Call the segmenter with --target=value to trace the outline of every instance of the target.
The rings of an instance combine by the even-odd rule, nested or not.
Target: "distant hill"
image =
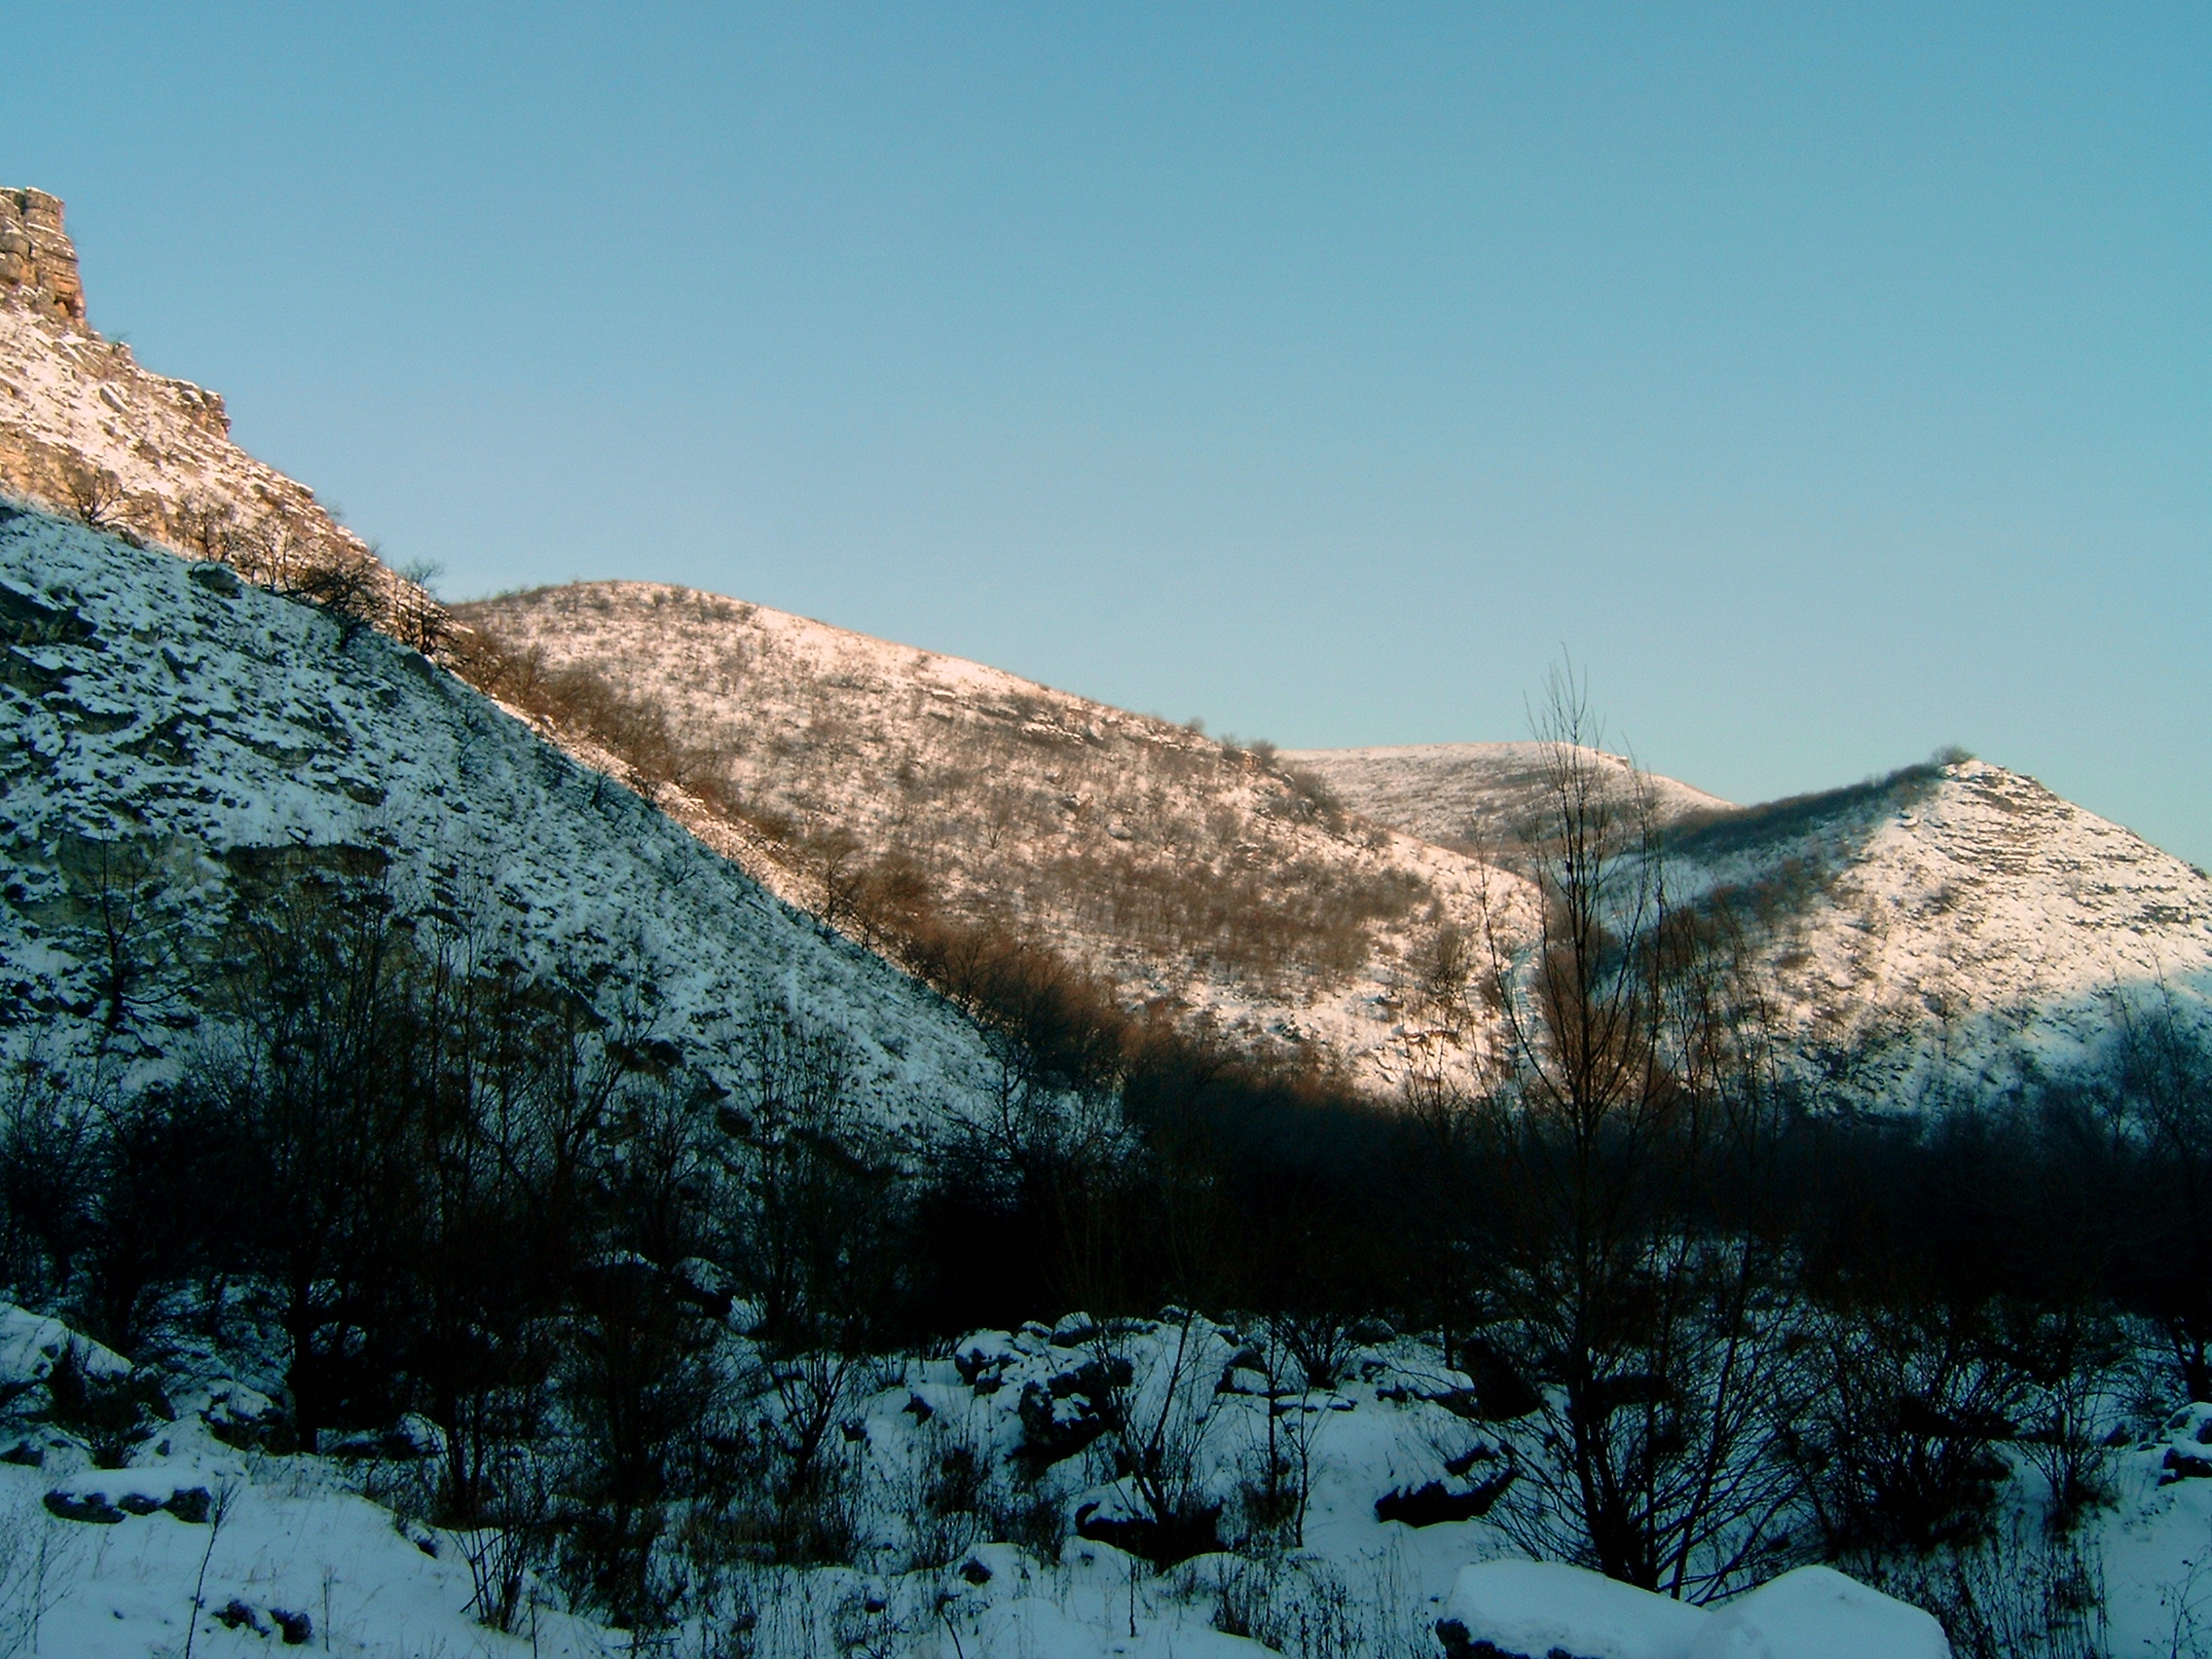
[[[458,618],[551,675],[589,674],[656,721],[689,757],[684,783],[727,803],[702,827],[786,896],[875,939],[940,914],[1042,943],[1110,983],[1126,1008],[1223,1034],[1243,1049],[1340,1069],[1363,1088],[1393,1088],[1411,1067],[1467,1068],[1480,1036],[1464,1001],[1464,961],[1441,983],[1435,966],[1478,926],[1485,882],[1508,904],[1517,885],[1460,852],[1348,815],[1323,783],[1262,748],[1239,750],[1155,718],[1129,714],[988,668],[725,598],[656,584],[610,581],[543,589],[456,608]],[[589,721],[554,721],[577,742]]]
[[[1805,1041],[1813,1063],[1865,1099],[1908,1105],[2011,1089],[2034,1072],[2063,1072],[2102,1052],[2129,1009],[2166,1000],[2199,1017],[2212,991],[2212,885],[2200,871],[2019,775],[1974,759],[1957,759],[1905,768],[1884,779],[1753,807],[1736,807],[1674,780],[1647,776],[1677,897],[1726,903],[1750,927],[1781,991],[1780,1005]],[[1323,778],[1349,808],[1408,832],[1511,852],[1516,830],[1540,803],[1539,745],[1485,744],[1289,753],[1283,758]],[[1617,770],[1626,793],[1630,764],[1611,756],[1599,763]]]
[[[2034,1073],[2064,1073],[2103,1051],[2123,1019],[2157,1002],[2202,1019],[2212,993],[2212,884],[2201,871],[2011,770],[1962,757],[1905,768],[1882,780],[1684,823],[1671,844],[1684,891],[1725,899],[1761,924],[1787,1004],[1830,1065],[1856,1063],[1869,1091],[1894,1104],[1937,1103],[2012,1088]]]
[[[1283,761],[1318,776],[1349,807],[1371,820],[1440,844],[1481,847],[1510,840],[1542,805],[1544,746],[1534,742],[1500,742],[1283,752]],[[1730,809],[1728,802],[1672,779],[1642,773],[1661,821]],[[1624,794],[1637,775],[1628,758],[1593,752],[1596,763],[1618,776]]]

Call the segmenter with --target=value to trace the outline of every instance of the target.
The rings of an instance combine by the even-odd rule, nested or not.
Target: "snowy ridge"
[[[1282,758],[1322,778],[1352,809],[1377,822],[1436,843],[1486,846],[1509,843],[1530,816],[1540,809],[1544,789],[1544,745],[1534,742],[1500,742],[1320,750],[1286,751]],[[1666,823],[1693,814],[1729,810],[1730,803],[1676,780],[1644,773],[1657,814]],[[1633,762],[1619,756],[1591,751],[1592,761],[1617,777],[1624,795],[1634,780]]]
[[[1647,778],[1660,823],[1670,830],[1670,880],[1678,899],[1727,895],[1738,901],[1780,988],[1780,1011],[1811,1047],[1819,1069],[1848,1078],[1858,1097],[1909,1106],[2017,1087],[2033,1073],[2061,1073],[2101,1056],[2127,1006],[2157,998],[2202,1014],[2212,993],[2212,881],[2187,864],[2017,774],[1974,759],[1909,768],[1887,781],[1743,809],[1671,779]],[[1318,774],[1354,809],[1411,834],[1511,850],[1517,827],[1541,803],[1540,745],[1521,743],[1288,753],[1284,759]],[[1631,762],[1604,756],[1627,790]]]
[[[968,1021],[887,964],[806,921],[625,788],[575,764],[467,686],[388,639],[240,583],[225,570],[138,549],[46,515],[11,509],[0,523],[0,630],[7,638],[0,719],[0,820],[11,879],[0,899],[0,972],[9,993],[0,1043],[53,1062],[97,1046],[140,1070],[168,1066],[193,1040],[201,1010],[191,977],[135,1001],[113,1031],[95,978],[100,891],[128,857],[148,959],[190,955],[221,922],[236,869],[253,861],[350,858],[387,868],[400,903],[472,914],[538,971],[609,965],[646,992],[655,1032],[715,1071],[733,1048],[736,1025],[764,994],[852,1040],[881,1116],[909,1122],[956,1106],[980,1073],[981,1050]]]
[[[796,903],[821,903],[821,865],[809,850],[849,835],[864,856],[918,871],[940,908],[1042,940],[1114,983],[1126,1005],[1215,1027],[1247,1048],[1311,1058],[1386,1091],[1416,1068],[1472,1069],[1484,1032],[1464,1006],[1441,1006],[1420,989],[1442,933],[1478,931],[1484,891],[1510,905],[1519,885],[1462,853],[1348,817],[1309,777],[1155,718],[1129,714],[981,665],[893,644],[756,606],[662,584],[596,581],[460,606],[458,616],[556,669],[583,668],[665,712],[682,737],[711,756],[755,822],[780,827],[770,838],[725,824],[733,852]]]
[[[1681,831],[1675,844],[1677,878],[1690,894],[1731,892],[1761,913],[1786,1007],[1824,1051],[1868,1062],[1871,1090],[1896,1105],[2017,1085],[2031,1068],[2056,1074],[2097,1057],[2128,1005],[2157,997],[2202,1016],[2212,993],[2212,881],[2184,862],[2058,796],[2030,778],[1971,758],[1910,769],[1888,781],[1721,818]]]

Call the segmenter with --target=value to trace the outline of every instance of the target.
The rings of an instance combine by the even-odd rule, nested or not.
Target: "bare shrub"
[[[1814,1517],[1831,1551],[1916,1553],[1971,1540],[1982,1534],[2009,1469],[1997,1446],[2011,1437],[2024,1397],[2021,1379],[2003,1351],[1989,1307],[1945,1308],[1912,1296],[1806,1310],[1802,1317],[1820,1384],[1787,1439]]]
[[[27,1505],[0,1517],[0,1659],[40,1654],[44,1619],[70,1596],[83,1570],[74,1527],[54,1525],[37,1507]]]
[[[1313,1456],[1323,1416],[1311,1407],[1309,1393],[1315,1385],[1315,1371],[1299,1358],[1292,1331],[1298,1321],[1288,1316],[1265,1320],[1246,1352],[1257,1364],[1266,1388],[1265,1411],[1252,1450],[1259,1467],[1247,1470],[1239,1495],[1247,1530],[1247,1541],[1265,1548],[1278,1543],[1302,1550],[1312,1487]],[[1333,1379],[1335,1369],[1325,1362],[1315,1368]]]
[[[1153,1344],[1119,1344],[1103,1327],[1091,1344],[1103,1396],[1097,1402],[1119,1464],[1143,1507],[1144,1517],[1108,1539],[1161,1567],[1217,1548],[1220,1505],[1207,1497],[1207,1455],[1217,1413],[1214,1377],[1206,1374],[1207,1360],[1216,1358],[1213,1329],[1194,1313],[1182,1312],[1161,1328]]]
[[[104,1103],[99,1092],[67,1072],[24,1060],[10,1070],[0,1090],[0,1266],[17,1299],[35,1303],[53,1299],[69,1283],[84,1253],[97,1246],[103,1220],[97,1200],[97,1175],[101,1151],[99,1128]]]
[[[2014,1517],[2009,1525],[1974,1541],[1920,1555],[1880,1560],[1847,1558],[1844,1565],[1862,1580],[1935,1614],[1943,1626],[1957,1659],[2102,1659],[2105,1652],[2105,1584],[2101,1551],[2086,1537],[2056,1535],[2026,1518]]]
[[[553,1494],[542,1466],[527,1450],[509,1447],[496,1461],[471,1525],[458,1530],[462,1555],[469,1568],[473,1593],[469,1608],[483,1625],[502,1633],[515,1632],[531,1569],[546,1561],[555,1520]]]
[[[1349,1317],[1339,1309],[1317,1307],[1279,1314],[1270,1320],[1270,1326],[1296,1364],[1302,1387],[1307,1390],[1332,1390],[1342,1382],[1354,1347]]]
[[[897,1500],[907,1531],[908,1559],[913,1568],[934,1569],[949,1566],[985,1539],[996,1517],[998,1490],[1003,1484],[992,1446],[974,1420],[952,1427],[941,1415],[931,1419],[913,1440]]]
[[[64,475],[65,504],[69,511],[89,528],[112,535],[125,530],[128,496],[116,473],[79,461],[69,466]]]
[[[2050,1495],[2049,1521],[2063,1531],[2077,1525],[2089,1511],[2112,1502],[2118,1494],[2111,1477],[2112,1451],[2108,1437],[2119,1379],[2130,1348],[2118,1318],[2099,1305],[2079,1303],[2036,1310],[2020,1319],[2011,1344],[2027,1382],[2027,1400],[2019,1451],[2046,1481]]]
[[[363,629],[383,626],[389,611],[389,575],[374,558],[344,548],[310,547],[290,563],[276,586],[276,590],[314,606],[338,621],[348,638]]]
[[[1317,1557],[1272,1554],[1254,1557],[1215,1557],[1180,1576],[1175,1587],[1188,1599],[1211,1601],[1213,1627],[1225,1634],[1244,1638],[1290,1659],[1432,1659],[1436,1641],[1417,1611],[1419,1599],[1410,1594],[1394,1560],[1386,1557],[1361,1577]]]

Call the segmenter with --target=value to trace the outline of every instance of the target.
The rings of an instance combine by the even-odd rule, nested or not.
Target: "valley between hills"
[[[231,440],[223,401],[95,333],[57,200],[0,190],[0,1654],[343,1653],[1502,1656],[2178,1654],[2212,1637],[2212,880],[2001,763],[1953,754],[1797,799],[1736,805],[1591,747],[1572,686],[1523,741],[1305,752],[1227,742],[965,661],[728,598],[646,581],[583,582],[447,605]]]

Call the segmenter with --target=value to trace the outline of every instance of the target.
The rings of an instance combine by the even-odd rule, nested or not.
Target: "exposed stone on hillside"
[[[362,540],[333,519],[312,491],[253,459],[233,442],[222,397],[192,384],[151,373],[137,363],[129,345],[102,339],[89,324],[75,249],[63,230],[63,203],[40,190],[0,189],[0,494],[39,505],[144,544],[230,564],[263,585],[297,591],[313,571],[353,571],[376,599],[380,621],[424,608],[424,595],[385,569]]]
[[[57,322],[84,327],[86,315],[81,280],[75,251],[62,227],[62,203],[47,193],[30,189],[0,189],[0,288],[32,312]]]

